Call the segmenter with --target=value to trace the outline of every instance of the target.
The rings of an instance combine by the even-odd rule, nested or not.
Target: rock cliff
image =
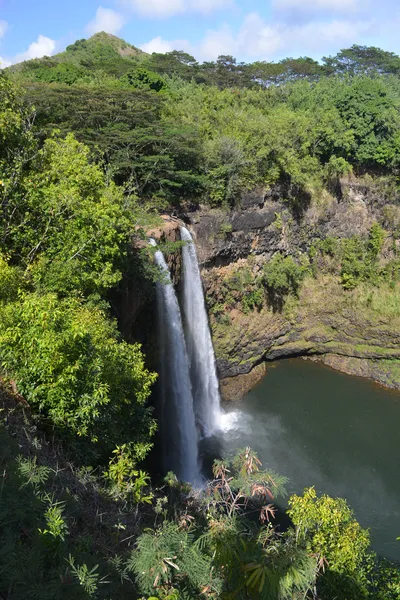
[[[290,299],[280,311],[275,310],[265,301],[260,308],[246,311],[233,307],[217,318],[211,309],[211,322],[220,375],[222,379],[226,397],[234,398],[257,380],[262,372],[259,368],[253,372],[254,367],[266,361],[292,356],[304,356],[322,360],[331,366],[352,374],[369,377],[387,386],[400,389],[400,307],[396,304],[400,289],[374,290],[357,289],[350,291],[344,290],[337,276],[327,273],[305,279],[297,300]],[[301,261],[315,240],[329,237],[346,238],[355,234],[365,236],[374,221],[382,222],[389,231],[382,254],[389,256],[398,243],[396,233],[400,220],[400,212],[395,195],[388,199],[376,185],[354,180],[341,181],[339,193],[335,197],[325,192],[308,206],[300,214],[280,198],[279,190],[270,195],[258,190],[244,197],[239,207],[231,211],[202,208],[189,214],[190,225],[195,235],[206,293],[211,308],[219,298],[221,282],[237,269],[244,268],[256,279],[264,265],[276,252],[294,256]],[[236,387],[229,378],[241,376]]]

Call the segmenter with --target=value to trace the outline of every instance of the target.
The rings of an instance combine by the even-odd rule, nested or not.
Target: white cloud
[[[26,51],[18,54],[11,60],[12,64],[17,63],[36,58],[40,58],[44,56],[49,56],[53,54],[56,47],[56,42],[52,39],[43,35],[39,35],[37,41],[31,43]]]
[[[157,53],[165,53],[169,52],[173,50],[183,50],[187,52],[192,52],[193,48],[188,40],[165,40],[159,36],[155,38],[144,44],[140,47],[143,51],[150,54],[154,52]]]
[[[122,14],[109,8],[104,8],[100,6],[97,10],[94,18],[86,27],[86,32],[90,35],[103,31],[112,34],[117,34],[126,22]]]
[[[196,12],[205,14],[209,14],[217,10],[228,7],[233,5],[233,0],[192,0],[187,3],[188,5],[187,10],[191,12]]]
[[[246,54],[251,57],[263,57],[268,58],[272,56],[284,46],[284,41],[287,34],[285,26],[281,27],[278,25],[271,25],[267,23],[256,13],[250,13],[245,19],[241,27],[238,38],[239,53]]]
[[[148,42],[140,46],[140,49],[147,53],[152,54],[153,52],[158,53],[166,53],[171,51],[174,49],[173,42],[162,39],[160,35],[159,37],[154,38]]]
[[[291,45],[298,48],[303,45],[310,51],[316,51],[325,45],[330,45],[334,44],[337,49],[344,44],[349,44],[355,42],[361,35],[369,32],[372,28],[372,21],[336,20],[329,22],[312,22],[299,27],[294,27],[290,29],[290,35],[292,36]]]
[[[238,32],[234,33],[229,25],[225,25],[217,30],[209,30],[194,53],[197,58],[204,60],[213,60],[220,54],[231,54],[241,58],[267,60],[274,60],[277,56],[320,55],[350,44],[360,42],[362,36],[373,32],[374,25],[372,21],[338,19],[331,21],[315,21],[297,24],[266,22],[257,12],[247,15]]]
[[[6,68],[12,64],[11,62],[7,60],[0,56],[0,69],[2,69]]]
[[[6,21],[2,20],[0,20],[0,39],[4,36],[8,28],[8,24]]]
[[[143,16],[153,18],[167,18],[184,13],[192,13],[209,14],[214,11],[231,6],[234,0],[123,0],[125,4],[129,6],[138,13]]]
[[[208,30],[198,49],[196,58],[198,57],[202,60],[214,60],[219,55],[226,55],[235,54],[238,49],[238,42],[229,26],[225,24],[219,30]]]
[[[349,13],[359,9],[360,7],[360,0],[273,0],[272,7],[277,10],[295,10],[303,12],[307,12],[326,11],[338,13]]]

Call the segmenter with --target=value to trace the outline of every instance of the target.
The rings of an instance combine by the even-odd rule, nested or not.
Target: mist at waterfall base
[[[227,412],[222,415],[222,431],[215,438],[207,441],[205,450],[211,457],[217,453],[223,457],[231,456],[240,448],[250,446],[256,451],[263,465],[288,477],[287,492],[301,494],[306,487],[315,486],[317,492],[345,498],[362,526],[370,529],[373,548],[380,555],[395,560],[400,560],[400,542],[395,540],[400,534],[400,487],[398,446],[400,415],[400,394],[381,387],[368,380],[342,374],[322,365],[300,359],[287,359],[270,365],[266,376],[241,402],[225,406]],[[285,499],[277,504],[285,509]]]

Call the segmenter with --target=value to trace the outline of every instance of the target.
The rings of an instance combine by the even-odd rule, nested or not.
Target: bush
[[[127,206],[121,190],[112,185],[108,185],[100,168],[90,163],[88,148],[76,141],[71,134],[63,140],[51,139],[46,141],[43,149],[37,158],[36,171],[24,179],[24,197],[16,196],[7,210],[13,210],[12,219],[7,222],[5,214],[0,222],[8,233],[7,242],[11,256],[18,256],[24,267],[29,267],[37,284],[42,288],[64,294],[77,291],[85,294],[100,293],[116,285],[121,278],[120,268],[129,243],[129,233],[133,230],[135,219],[134,207]]]
[[[21,295],[19,301],[3,306],[0,311],[0,347],[3,374],[15,380],[19,391],[26,399],[43,417],[50,418],[57,428],[67,430],[101,444],[109,453],[116,444],[129,441],[135,451],[135,456],[142,458],[151,446],[151,434],[154,430],[154,423],[146,403],[156,376],[145,368],[143,355],[138,344],[132,345],[119,341],[116,324],[110,320],[102,309],[83,304],[80,300],[72,298],[60,300],[53,294],[43,295],[33,293]]]
[[[391,283],[398,280],[398,266],[396,260],[392,260],[383,267],[378,264],[386,235],[385,231],[377,222],[371,226],[367,239],[357,236],[343,239],[328,237],[315,243],[311,246],[309,254],[315,276],[320,268],[325,269],[330,265],[332,271],[340,274],[342,284],[345,289],[353,289],[363,282],[368,282],[375,286],[385,280]],[[328,256],[329,262],[323,259]]]
[[[337,598],[348,598],[354,600],[360,600],[366,598],[377,598],[374,594],[368,595],[371,590],[374,569],[376,565],[375,556],[370,549],[370,537],[368,531],[362,528],[354,517],[354,513],[343,499],[335,499],[325,495],[318,497],[314,488],[305,489],[304,496],[295,495],[290,498],[288,513],[296,528],[296,539],[305,546],[308,553],[315,555],[324,567],[324,573],[319,580],[319,585],[321,597],[327,600],[333,600]]]
[[[374,285],[378,284],[381,277],[382,271],[379,266],[378,261],[385,237],[385,232],[378,223],[372,225],[369,234],[368,239],[365,241],[355,236],[341,242],[341,278],[344,289],[353,289],[360,283],[364,281],[369,281]]]
[[[305,274],[305,268],[297,264],[291,256],[285,257],[278,252],[269,262],[264,265],[262,278],[268,294],[269,300],[272,306],[277,309],[282,309],[285,298],[288,294],[292,294],[297,297],[300,286]]]
[[[9,263],[8,257],[0,253],[0,301],[16,300],[18,295],[18,290],[25,285],[22,271],[19,268],[10,266]]]

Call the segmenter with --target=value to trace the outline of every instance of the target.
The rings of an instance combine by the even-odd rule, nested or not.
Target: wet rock
[[[253,368],[249,373],[226,378],[221,381],[221,395],[224,401],[239,401],[258,383],[263,379],[267,372],[267,367],[266,363],[261,363]]]

